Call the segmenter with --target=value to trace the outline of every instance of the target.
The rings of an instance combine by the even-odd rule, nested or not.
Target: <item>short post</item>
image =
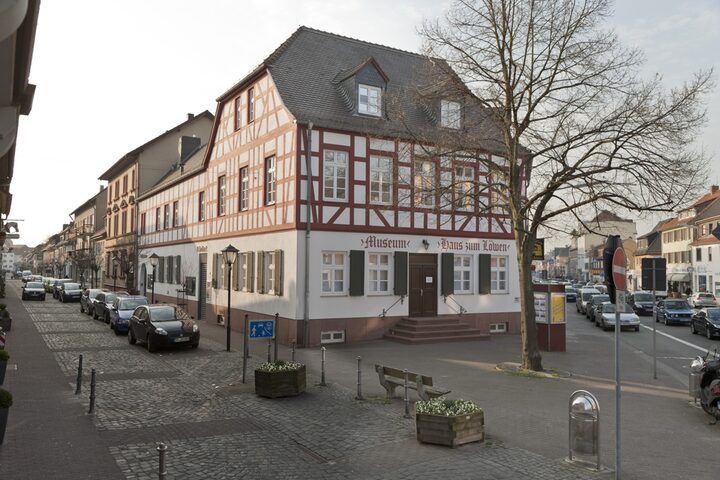
[[[94,414],[95,406],[95,400],[96,396],[95,392],[96,382],[96,370],[93,368],[91,371],[90,398],[89,396],[89,409],[88,414]]]
[[[77,373],[76,386],[75,394],[78,395],[81,393],[82,382],[83,368],[83,354],[80,354],[79,357],[78,369]]]
[[[271,341],[268,341],[267,348],[267,362],[270,363],[271,363],[272,360],[271,355],[271,348],[272,346]]]
[[[159,459],[158,474],[158,479],[161,480],[165,479],[167,474],[166,467],[166,452],[168,448],[166,444],[162,442],[158,442],[157,449],[159,456],[158,461]]]
[[[295,358],[296,342],[294,339],[291,344],[291,361],[294,362],[295,362]]]
[[[248,327],[249,325],[248,314],[245,314],[244,319],[244,326],[243,351],[242,374],[242,383],[245,384],[246,382],[246,366],[248,355]]]
[[[408,370],[404,368],[404,407],[405,409],[404,414],[404,418],[410,418],[409,408],[408,385]]]
[[[363,400],[362,389],[361,365],[361,356],[357,356],[357,394],[355,398],[357,400]]]
[[[277,362],[278,360],[278,346],[277,337],[278,321],[279,313],[276,313],[275,316],[274,335],[273,339],[274,349],[274,361]]]
[[[325,375],[325,355],[326,349],[323,345],[323,347],[321,347],[321,379],[320,386],[326,386]]]

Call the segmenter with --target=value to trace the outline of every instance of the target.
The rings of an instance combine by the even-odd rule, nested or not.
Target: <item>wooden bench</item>
[[[408,388],[417,391],[419,397],[423,400],[428,400],[432,398],[447,395],[451,390],[440,387],[433,386],[433,382],[432,377],[418,374],[412,372],[408,372]],[[403,370],[391,367],[376,364],[375,369],[379,376],[380,383],[386,390],[387,394],[387,398],[393,398],[396,387],[404,387],[405,374]]]

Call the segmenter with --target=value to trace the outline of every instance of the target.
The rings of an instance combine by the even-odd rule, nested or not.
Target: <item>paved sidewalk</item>
[[[168,443],[168,479],[436,479],[440,478],[473,479],[606,479],[608,474],[597,474],[513,446],[501,441],[490,427],[487,442],[453,449],[419,444],[414,437],[414,422],[402,417],[402,401],[385,402],[378,396],[364,402],[354,400],[354,390],[332,380],[328,387],[320,387],[315,364],[309,361],[308,391],[300,397],[271,400],[259,398],[253,394],[252,365],[248,369],[248,384],[241,384],[240,335],[235,335],[237,351],[224,352],[224,330],[205,324],[200,349],[148,353],[140,346],[129,346],[125,338],[113,336],[105,324],[79,313],[77,304],[64,305],[51,300],[24,305],[17,300],[17,286],[10,282],[7,302],[15,321],[7,346],[19,370],[11,372],[5,386],[15,394],[6,441],[0,449],[0,471],[3,479],[157,478],[156,441]],[[97,414],[87,416],[87,386],[79,398],[72,394],[78,353],[83,353],[86,369],[98,369]],[[266,352],[264,344],[252,344],[252,364],[263,361]],[[297,355],[312,360],[313,351],[302,351]]]

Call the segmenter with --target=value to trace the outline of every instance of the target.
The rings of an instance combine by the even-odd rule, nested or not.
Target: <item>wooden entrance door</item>
[[[433,254],[409,254],[409,316],[437,316],[437,257]]]

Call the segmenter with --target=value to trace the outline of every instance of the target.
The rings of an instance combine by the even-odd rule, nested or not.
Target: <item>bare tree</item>
[[[489,208],[502,208],[509,218],[515,236],[520,274],[522,325],[522,363],[525,368],[542,370],[542,363],[537,341],[531,271],[533,248],[539,231],[546,229],[569,232],[586,210],[605,208],[628,211],[672,211],[684,204],[704,177],[706,159],[702,152],[693,151],[693,143],[706,120],[704,102],[713,85],[713,70],[699,72],[679,88],[665,90],[658,76],[645,82],[638,73],[644,59],[638,50],[622,47],[615,33],[602,24],[612,12],[610,0],[456,0],[442,20],[424,23],[421,29],[428,57],[444,59],[454,71],[442,77],[434,75],[435,88],[425,87],[426,92],[454,91],[464,98],[462,131],[442,138],[446,152],[456,151],[483,165],[486,176],[478,176],[474,194],[488,190],[493,201]]]

